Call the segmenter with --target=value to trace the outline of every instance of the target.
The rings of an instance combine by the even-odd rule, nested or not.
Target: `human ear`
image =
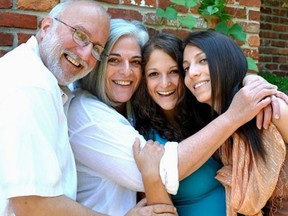
[[[41,22],[40,30],[39,32],[40,40],[42,40],[45,36],[47,32],[48,31],[49,31],[52,26],[53,22],[53,19],[50,17],[45,17]]]

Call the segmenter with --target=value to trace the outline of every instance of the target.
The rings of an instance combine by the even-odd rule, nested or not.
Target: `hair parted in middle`
[[[126,20],[118,18],[116,19],[111,19],[110,24],[110,35],[107,42],[105,46],[105,50],[102,54],[102,60],[97,64],[96,68],[91,71],[88,75],[81,80],[81,87],[86,90],[97,96],[99,100],[100,100],[106,104],[113,107],[117,107],[119,104],[115,102],[110,100],[107,95],[105,89],[105,77],[107,69],[108,60],[108,56],[117,41],[123,36],[133,36],[138,42],[141,49],[149,38],[149,36],[146,27],[142,23],[135,20],[131,21]]]

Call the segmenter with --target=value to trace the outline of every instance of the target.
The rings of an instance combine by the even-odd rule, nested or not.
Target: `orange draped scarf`
[[[261,210],[265,205],[272,195],[276,187],[280,172],[286,156],[286,146],[280,134],[275,126],[272,123],[267,130],[263,130],[263,135],[262,133],[264,148],[266,152],[265,161],[260,158],[256,158],[252,151],[251,146],[244,142],[236,132],[232,136],[233,141],[232,144],[226,143],[220,148],[220,156],[224,166],[217,172],[216,179],[220,181],[224,186],[226,191],[226,206],[227,216],[236,216],[237,212],[248,216],[263,216]]]

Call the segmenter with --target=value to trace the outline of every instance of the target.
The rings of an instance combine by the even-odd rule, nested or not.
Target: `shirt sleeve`
[[[176,195],[179,187],[179,183],[178,164],[178,143],[176,142],[166,142],[165,147],[164,145],[165,151],[165,152],[160,162],[159,170],[162,181],[166,188],[167,192],[171,194]]]
[[[46,196],[54,196],[63,194],[61,183],[61,169],[58,162],[57,153],[58,127],[58,114],[54,112],[56,108],[49,93],[39,88],[23,88],[10,94],[2,101],[0,109],[0,156],[1,160],[0,167],[0,179],[1,193],[4,193],[6,198],[17,196],[33,195]]]
[[[95,98],[75,97],[71,104],[68,115],[68,123],[70,140],[74,153],[77,162],[81,164],[82,169],[89,168],[99,175],[104,177],[125,187],[135,191],[144,191],[141,174],[138,169],[133,156],[132,146],[137,136],[139,138],[142,146],[147,142],[130,124],[124,117]],[[171,170],[165,166],[170,164],[164,163],[161,169],[165,169],[165,173]],[[170,184],[169,179],[165,177],[164,183]]]

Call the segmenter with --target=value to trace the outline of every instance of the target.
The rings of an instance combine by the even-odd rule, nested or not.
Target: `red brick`
[[[9,12],[0,12],[0,26],[7,27],[23,28],[28,29],[37,29],[37,17],[33,15],[11,13]]]
[[[229,14],[233,15],[234,18],[242,18],[242,19],[246,18],[246,9],[241,9],[236,6],[237,7],[227,7],[226,9]]]
[[[254,47],[259,47],[260,45],[260,39],[258,35],[256,36],[249,36],[248,38],[248,42],[249,46]]]
[[[245,43],[241,41],[235,40],[235,41],[238,45],[238,46],[242,47]],[[231,37],[232,39],[234,38],[232,37]]]
[[[279,62],[281,57],[287,57],[288,48],[288,44],[284,45],[283,41],[288,41],[288,29],[285,31],[278,31],[278,28],[284,30],[283,26],[288,26],[287,8],[281,7],[281,0],[227,0],[228,5],[226,9],[238,20],[233,20],[231,24],[237,22],[243,26],[243,30],[247,33],[247,41],[245,53],[249,56],[262,61],[276,55]],[[134,19],[142,21],[148,28],[149,34],[152,35],[160,31],[166,31],[174,33],[183,38],[190,30],[178,28],[175,22],[168,22],[160,23],[159,19],[155,14],[155,10],[158,6],[163,9],[172,4],[169,0],[94,0],[103,3],[113,17],[119,17],[129,19]],[[19,44],[24,42],[32,35],[28,34],[24,34],[24,31],[15,28],[31,29],[36,30],[40,19],[46,15],[46,11],[50,10],[53,4],[61,0],[0,0],[0,9],[5,2],[5,8],[12,8],[5,11],[5,17],[1,16],[5,10],[0,11],[0,27],[10,27],[9,32],[13,35],[17,35]],[[28,21],[21,16],[28,16],[31,10],[37,11],[33,23],[29,17]],[[220,20],[217,19],[208,19],[208,27],[213,29]],[[187,8],[181,6],[176,8],[180,13],[187,14]],[[198,15],[197,6],[190,9],[192,13]],[[259,66],[265,70],[265,65],[259,62]],[[4,42],[0,34],[0,44]],[[19,8],[14,9],[17,2]],[[18,14],[16,19],[13,14]],[[283,45],[283,49],[281,49],[280,43]],[[11,47],[18,45],[14,43]],[[260,52],[261,56],[256,57]],[[257,9],[261,9],[260,13]],[[277,72],[281,72],[280,68]],[[261,47],[258,46],[261,42]],[[8,50],[5,47],[5,52]],[[274,42],[281,41],[281,43]],[[262,1],[262,5],[259,4]],[[259,36],[261,39],[259,42]],[[258,50],[253,48],[258,48]]]
[[[286,40],[288,40],[288,34],[281,33],[280,35],[279,33],[279,39]]]
[[[268,70],[273,70],[278,69],[278,65],[276,64],[265,64],[265,68],[270,69]]]
[[[160,18],[154,13],[146,13],[145,15],[144,13],[143,22],[146,25],[161,25],[161,18]]]
[[[286,17],[280,17],[279,20],[280,23],[283,24],[288,25],[288,18]]]
[[[266,23],[266,22],[271,23],[273,18],[274,17],[272,17],[268,15],[263,15],[261,12],[261,22]]]
[[[285,47],[286,46],[286,42],[284,41],[276,40],[278,41],[273,40],[275,41],[271,41],[271,45],[275,47]]]
[[[273,58],[273,62],[278,63],[282,63],[280,64],[284,63],[288,63],[288,57],[278,56],[274,57]]]
[[[261,7],[261,10],[260,10],[262,14],[268,14],[268,15],[272,14],[272,8],[269,7],[265,5],[265,7]]]
[[[245,6],[258,7],[258,9],[261,5],[261,1],[259,0],[242,0],[238,2],[241,2],[241,5]]]
[[[253,49],[243,48],[243,53],[244,51],[245,56],[250,57],[257,60],[259,59],[259,53],[258,49]]]
[[[18,0],[17,7],[22,10],[29,10],[40,11],[44,12],[49,11],[57,4],[61,1],[57,0]]]
[[[288,26],[280,25],[273,25],[272,30],[276,32],[287,32],[288,30]]]
[[[99,0],[99,2],[104,2],[114,4],[119,4],[119,0]]]
[[[270,54],[268,55],[273,56],[271,55],[273,50],[274,49],[272,49],[269,47],[261,47],[261,52],[262,54],[266,53],[264,54]]]
[[[171,5],[171,2],[166,0],[167,1],[159,1],[158,7],[159,7],[163,9],[164,9]]]
[[[209,17],[211,18],[207,19],[206,20],[208,24],[208,28],[215,28],[216,26],[219,22],[219,18],[215,17]]]
[[[139,11],[132,10],[118,9],[114,8],[110,8],[109,7],[108,12],[111,16],[113,18],[120,18],[129,19],[127,20],[132,19],[142,21],[142,17],[143,18],[141,13],[139,13]]]
[[[285,48],[281,49],[277,49],[277,54],[282,55],[288,56],[288,49],[283,49]]]
[[[22,44],[23,43],[27,42],[27,40],[33,35],[31,34],[18,33],[17,35],[18,37],[18,45]]]
[[[3,46],[11,46],[13,45],[13,41],[14,37],[12,34],[0,32],[0,45]]]
[[[0,7],[1,9],[5,9],[12,8],[13,4],[12,0],[0,0]]]
[[[243,28],[246,33],[252,33],[259,34],[260,30],[260,24],[256,23],[242,23]]]
[[[271,30],[272,28],[272,24],[270,23],[260,23],[260,26],[261,30]]]
[[[282,72],[274,71],[273,70],[273,74],[274,74],[281,77],[286,77],[288,80],[287,74],[288,76],[288,73],[286,72],[280,71]],[[280,65],[280,67],[281,67],[281,66]]]
[[[163,20],[165,21],[161,24],[160,25],[162,29],[174,27],[175,28],[177,28],[179,25],[177,21],[178,20]]]
[[[249,10],[249,14],[248,17],[249,15],[249,20],[258,21],[260,21],[261,13],[258,11]]]
[[[264,62],[271,62],[272,61],[272,57],[270,56],[263,56],[263,54],[259,48],[260,52],[261,53],[262,53],[259,57],[259,61]]]
[[[172,3],[171,2],[166,0],[167,1],[161,0],[163,1],[159,1],[159,3],[158,7],[164,9],[165,9],[169,6],[172,6]],[[178,5],[176,6],[174,5],[176,9],[179,13],[185,13],[183,14],[187,13],[187,8],[183,7],[185,6]],[[197,8],[199,7],[197,6],[190,8],[190,12],[192,13],[196,13],[198,14]]]
[[[271,22],[274,24],[279,24],[280,22],[280,18],[278,17],[273,16]]]
[[[286,71],[288,71],[288,64],[281,64],[279,67],[279,69]],[[287,83],[288,81],[288,76],[287,78]],[[288,74],[288,72],[285,73]],[[284,77],[284,72],[283,75]],[[286,61],[287,63],[287,60]],[[286,76],[287,76],[287,75],[286,74]]]
[[[179,29],[164,29],[163,32],[171,33],[176,35],[177,36],[181,39],[183,40],[184,39],[190,34],[191,30]]]
[[[273,15],[276,16],[284,16],[282,17],[286,16],[287,12],[287,10],[277,9],[273,9],[272,12]]]
[[[156,8],[156,1],[154,0],[145,0],[143,5],[143,1],[141,0],[124,0],[124,4],[127,5],[140,6],[145,7],[149,7]]]
[[[148,29],[147,27],[148,33],[150,37],[160,32],[159,31],[159,30],[152,28],[148,27]]]
[[[273,6],[276,7],[280,7],[281,5],[281,1],[275,0],[265,0],[265,5]]]
[[[0,48],[0,57],[4,56],[8,51],[6,50],[1,50]]]
[[[270,31],[265,31],[261,30],[260,35],[261,38],[265,38],[278,39],[278,33]]]
[[[270,46],[271,42],[271,40],[264,38],[260,38],[260,42],[261,46]]]

